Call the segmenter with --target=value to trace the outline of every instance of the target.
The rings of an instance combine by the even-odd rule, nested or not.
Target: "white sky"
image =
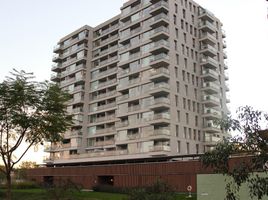
[[[86,24],[94,27],[95,26],[118,14],[122,5],[126,0],[48,0],[43,1],[41,0],[0,0],[0,65],[1,69],[0,78],[1,82],[12,68],[23,69],[29,72],[33,72],[40,81],[50,78],[53,50],[53,46],[57,43],[60,38]],[[267,11],[268,3],[264,0],[196,0],[197,3],[211,11],[222,21],[227,37],[227,49],[230,81],[229,79],[231,101],[230,107],[233,114],[237,107],[243,105],[250,105],[254,107],[268,112],[268,94],[265,88],[268,86],[268,26]],[[41,164],[43,155],[30,153],[24,158],[27,160],[35,160]]]

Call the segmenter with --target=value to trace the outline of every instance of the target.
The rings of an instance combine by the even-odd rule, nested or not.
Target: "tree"
[[[37,167],[37,163],[32,161],[25,161],[21,162],[21,163],[19,167],[21,169],[32,169]]]
[[[242,184],[247,182],[251,197],[256,197],[261,200],[266,195],[268,195],[268,176],[262,177],[253,172],[265,172],[267,175],[268,165],[268,132],[267,128],[268,122],[268,115],[262,111],[256,110],[249,106],[240,107],[237,112],[237,119],[235,119],[228,117],[219,122],[222,127],[223,128],[229,131],[235,131],[239,133],[237,136],[229,140],[225,140],[221,143],[217,144],[213,150],[205,153],[201,158],[202,163],[206,166],[212,167],[217,173],[221,173],[232,178],[230,182],[229,180],[226,185],[226,200],[235,200],[239,198],[238,193]],[[229,159],[234,156],[240,156],[240,162],[229,165]]]
[[[47,82],[37,82],[33,81],[34,77],[32,73],[27,73],[24,71],[18,71],[14,70],[11,74],[11,76],[6,78],[0,85],[0,155],[5,168],[1,171],[6,175],[7,189],[7,199],[11,199],[11,173],[15,165],[20,161],[30,148],[34,145],[42,144],[46,141],[53,142],[59,142],[62,138],[61,132],[62,133],[67,130],[71,123],[71,116],[67,115],[65,103],[69,99],[69,95],[61,90],[58,85]],[[17,152],[22,143],[26,143],[27,147],[23,151]]]

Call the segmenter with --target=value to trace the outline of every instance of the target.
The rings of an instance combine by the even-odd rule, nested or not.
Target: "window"
[[[192,4],[193,3],[189,2],[190,11],[192,12]]]
[[[175,75],[177,79],[178,77],[178,69],[179,68],[175,67]]]
[[[187,58],[184,58],[184,67],[187,68],[188,67],[187,62]]]
[[[199,154],[199,144],[196,144],[196,154]]]
[[[200,105],[201,104],[197,103],[197,113],[201,112],[200,111]]]
[[[185,47],[183,43],[181,47],[182,47],[182,52],[185,56]]]
[[[186,146],[187,146],[186,150],[186,154],[189,154],[189,147],[190,149],[189,144],[187,141]]]
[[[192,101],[192,104],[193,112],[197,111],[196,110],[196,102],[194,101]]]
[[[189,84],[190,82],[190,74],[191,73],[187,72],[187,80]]]
[[[198,141],[201,141],[201,132],[202,131],[198,130]]]
[[[183,17],[185,20],[186,16],[186,11],[187,10],[183,9]]]
[[[189,113],[186,113],[185,116],[186,124],[189,124]]]
[[[183,81],[185,81],[185,71],[183,69],[182,73]]]
[[[176,64],[179,65],[179,56],[180,55],[176,54]]]
[[[181,92],[180,91],[180,84],[177,80],[176,84],[177,88],[177,93]]]
[[[190,112],[191,108],[191,100],[189,100],[187,101],[188,105],[188,109]]]
[[[187,97],[188,95],[188,85],[185,85],[185,93]]]
[[[174,48],[177,52],[177,42],[178,41],[174,40]]]
[[[195,41],[196,43],[195,38],[192,39],[192,45],[194,49],[195,47]]]
[[[188,23],[186,22],[185,26],[186,24],[186,32],[188,32]]]
[[[187,38],[186,33],[183,33],[184,37],[184,43],[187,43]]]
[[[191,15],[191,18],[193,24],[194,22],[194,15]]]
[[[173,19],[175,26],[177,23],[177,19],[176,15],[173,15]]]
[[[197,72],[196,69],[196,63],[193,63],[193,72],[196,73]]]
[[[196,100],[197,98],[197,90],[198,89],[194,88],[194,94]]]
[[[177,40],[179,37],[179,33],[178,28],[175,28],[175,32]]]
[[[193,74],[192,77],[192,85],[195,85],[195,78]]]
[[[198,116],[195,116],[195,126],[198,126]]]
[[[178,13],[178,6],[179,5],[175,4],[175,13]]]
[[[196,133],[196,129],[193,129],[193,138],[195,141],[197,137],[195,136],[197,136]]]
[[[176,137],[179,137],[179,127],[180,126],[176,125]]]
[[[177,152],[180,153],[181,151],[181,142],[179,141],[177,141]]]
[[[181,29],[184,29],[184,22],[185,21],[181,20]]]
[[[183,98],[183,108],[186,109],[186,100],[187,99]]]
[[[178,109],[177,114],[177,121],[180,122],[180,111]]]
[[[190,128],[188,128],[189,139],[192,139],[192,129]]]
[[[187,138],[187,127],[184,127],[184,138]]]
[[[178,105],[178,95],[175,95],[175,103],[177,107]]]

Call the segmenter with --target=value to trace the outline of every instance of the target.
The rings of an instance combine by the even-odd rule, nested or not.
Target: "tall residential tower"
[[[229,112],[226,104],[230,102],[226,95],[229,89],[226,80],[228,80],[225,47],[225,34],[222,28],[222,23],[214,15],[191,0],[129,0],[121,8],[121,13],[96,27],[84,26],[61,39],[55,47],[53,61],[55,63],[52,69],[54,73],[50,80],[57,82],[63,90],[69,91],[73,97],[68,103],[68,113],[73,115],[74,123],[70,131],[65,133],[63,143],[54,144],[45,150],[51,154],[44,162],[55,164],[137,158],[144,158],[156,156],[179,155],[202,153],[212,147],[219,140],[230,135],[213,123],[215,119],[220,119]]]

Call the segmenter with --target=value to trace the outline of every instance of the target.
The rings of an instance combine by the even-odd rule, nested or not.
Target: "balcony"
[[[159,98],[155,98],[150,107],[151,110],[158,111],[165,110],[169,108],[170,106],[170,99],[169,99],[165,97],[161,97]]]
[[[116,24],[106,29],[101,32],[101,36],[102,36],[112,31],[114,31],[114,30],[119,28],[119,24]]]
[[[218,75],[219,75],[216,71],[209,69],[203,69],[202,72],[201,79],[202,77],[204,81],[217,81],[218,79]]]
[[[200,50],[200,54],[201,53],[206,56],[213,57],[217,55],[217,49],[212,46],[208,44],[206,45],[202,45]]]
[[[109,127],[111,128],[98,129],[96,130],[96,134],[100,134],[111,133],[116,131],[116,128],[114,127]]]
[[[208,21],[203,21],[199,22],[199,29],[203,30],[205,32],[214,33],[216,32],[216,28],[214,24]]]
[[[59,52],[61,49],[61,45],[58,44],[54,46],[53,51],[55,53],[59,53]]]
[[[224,49],[223,51],[223,58],[226,59],[227,59],[227,53]]]
[[[113,120],[117,117],[114,115],[106,115],[108,116],[101,117],[97,117],[95,121],[92,123],[98,123],[107,121],[112,120]]]
[[[152,56],[152,60],[150,62],[150,66],[152,67],[156,67],[156,68],[160,67],[164,67],[169,65],[169,57],[168,55],[164,53],[162,53]]]
[[[213,82],[203,82],[202,89],[204,91],[209,94],[218,94],[220,90],[220,89],[219,85]]]
[[[230,91],[229,84],[225,82],[225,84],[226,92]]]
[[[139,84],[141,80],[140,78],[134,78],[136,79],[132,79],[128,81],[129,82],[122,84],[123,83],[119,83],[117,88],[120,92],[120,90],[125,90],[127,88],[136,84]]]
[[[207,119],[208,120],[222,119],[221,118],[222,116],[220,111],[217,110],[212,108],[206,108],[205,106],[204,110],[203,117]]]
[[[94,96],[92,96],[92,100],[98,100],[109,97],[113,96],[117,94],[117,91],[115,90],[113,91],[109,91],[111,92],[104,93]]]
[[[152,30],[151,31],[151,40],[156,41],[163,39],[166,40],[169,38],[169,30],[168,28],[164,26],[161,26],[156,28]]]
[[[219,106],[220,102],[220,99],[218,97],[211,95],[204,95],[203,98],[203,102],[205,105],[210,107]]]
[[[226,35],[225,30],[222,29],[221,32],[222,30],[222,38],[226,38]]]
[[[93,48],[97,47],[102,46],[107,43],[114,41],[114,40],[119,38],[119,37],[118,33],[117,35],[114,35],[106,39],[99,42],[100,43]]]
[[[221,132],[220,126],[216,124],[215,124],[213,120],[207,120],[206,124],[203,130],[208,133],[217,133]]]
[[[116,127],[119,128],[121,128],[129,126],[129,121],[127,120],[123,121],[121,121],[116,123]]]
[[[159,54],[165,52],[166,54],[169,50],[169,46],[170,48],[169,42],[166,40],[160,40],[155,42],[154,42],[150,50],[151,53],[154,54]]]
[[[223,43],[223,48],[226,48],[227,46],[227,44],[225,40],[224,39],[222,45]]]
[[[213,35],[207,32],[206,32],[201,35],[199,40],[201,40],[199,41],[213,46],[217,43],[216,37]]]
[[[155,129],[152,134],[151,136],[162,136],[162,135],[166,136],[170,136],[171,134],[171,132],[169,128],[161,128],[159,129]]]
[[[163,13],[159,14],[152,18],[151,27],[154,28],[161,26],[165,26],[169,24],[169,19],[168,15],[167,15]]]
[[[170,87],[168,83],[164,82],[159,82],[161,83],[154,84],[154,85],[150,91],[149,91],[151,95],[160,95],[158,96],[164,95],[162,96],[169,94],[170,90]]]
[[[59,74],[55,74],[51,75],[51,76],[50,80],[55,82],[59,82],[61,77],[61,74],[57,73]]]
[[[115,79],[111,79],[113,80],[107,80],[109,81],[99,83],[97,89],[103,88],[111,85],[116,83],[118,81]]]
[[[151,73],[150,74],[150,79],[154,81],[159,81],[159,82],[163,81],[163,82],[169,79],[170,77],[170,73],[169,69],[165,68],[159,68],[157,69],[153,69]]]
[[[67,76],[73,74],[74,74],[79,71],[84,69],[87,67],[83,64],[81,64],[77,66],[73,69],[71,70],[66,70],[61,72],[61,75],[62,77]]]
[[[228,81],[229,79],[229,74],[226,70],[224,74],[225,78],[225,81]]]
[[[151,119],[150,124],[160,125],[164,124],[162,125],[166,125],[170,124],[170,114],[168,113],[156,113],[158,114],[154,114],[153,119]]]
[[[128,108],[128,112],[135,112],[140,110],[141,108],[141,106],[139,105],[135,105],[133,106],[129,106]]]
[[[100,111],[113,108],[117,105],[116,104],[114,101],[113,103],[111,103],[103,105],[96,107],[95,111]]]
[[[171,151],[171,150],[170,146],[164,145],[154,145],[156,146],[151,146],[149,150],[150,152],[163,151],[169,151],[167,152]]]
[[[61,64],[57,63],[53,63],[55,64],[52,64],[52,66],[51,70],[54,72],[60,72],[60,70]]]
[[[98,75],[97,73],[95,77],[92,77],[92,79],[96,79],[101,77],[106,76],[113,73],[117,71],[117,70],[116,66],[115,68],[112,68],[105,71],[99,72]]]
[[[94,146],[103,146],[114,145],[115,143],[115,141],[113,140],[109,140],[105,141],[96,141]]]
[[[219,64],[217,60],[216,62],[216,60],[212,58],[207,56],[208,57],[205,57],[201,58],[200,63],[201,65],[207,68],[214,69],[214,70],[217,69]]]
[[[169,10],[169,6],[167,2],[165,1],[160,1],[156,3],[151,6],[150,9],[151,9],[150,14],[154,15],[160,13],[164,12],[168,12]]]
[[[209,11],[205,9],[200,9],[199,18],[203,20],[207,20],[211,22],[213,22],[215,18],[213,13],[212,13]]]
[[[128,99],[129,98],[129,94],[125,94],[117,97],[117,101],[123,101]]]
[[[206,146],[215,146],[221,139],[222,138],[218,137],[208,134],[206,134],[205,138]]]
[[[55,62],[59,62],[62,58],[59,54],[54,54],[53,57],[52,61]]]

